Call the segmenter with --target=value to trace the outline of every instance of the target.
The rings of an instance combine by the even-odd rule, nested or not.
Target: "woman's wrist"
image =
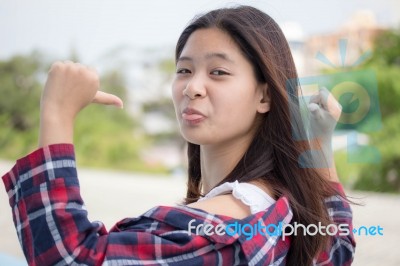
[[[39,138],[39,147],[47,146],[52,144],[63,143],[73,143],[73,135],[74,125],[73,119],[64,118],[55,114],[51,114],[47,113],[41,115],[40,123]]]

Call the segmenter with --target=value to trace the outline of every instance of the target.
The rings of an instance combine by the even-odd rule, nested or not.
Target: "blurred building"
[[[343,66],[350,66],[357,62],[364,53],[371,52],[374,38],[385,29],[377,24],[375,16],[373,12],[368,10],[359,10],[350,19],[334,32],[319,34],[305,38],[300,27],[294,23],[286,23],[281,26],[289,42],[297,68],[300,77],[318,75],[322,69],[330,68],[334,67],[339,68]],[[340,43],[342,39],[342,48]],[[341,47],[343,51],[341,54]]]
[[[371,51],[375,37],[383,30],[376,22],[375,16],[373,12],[367,10],[363,10],[355,13],[348,22],[347,22],[338,30],[332,33],[313,36],[308,39],[305,48],[305,56],[308,58],[315,58],[316,54],[321,53],[336,67],[349,66],[357,62],[362,55]],[[322,68],[330,67],[319,60],[310,60],[306,71],[309,73],[316,73]],[[343,54],[340,54],[339,40],[343,40],[347,43]]]

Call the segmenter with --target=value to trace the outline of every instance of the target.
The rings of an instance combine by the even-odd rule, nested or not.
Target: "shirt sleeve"
[[[16,165],[2,178],[8,194],[14,222],[23,251],[29,265],[102,265],[171,265],[215,265],[219,264],[230,265],[244,263],[240,258],[235,264],[233,259],[239,256],[239,246],[235,244],[227,245],[213,243],[207,238],[188,233],[156,220],[142,218],[141,224],[134,226],[129,225],[129,230],[124,230],[125,223],[118,223],[109,233],[101,222],[90,222],[87,217],[87,212],[80,194],[75,163],[73,146],[69,144],[57,144],[42,148],[17,161]],[[165,217],[176,217],[171,207],[171,213],[165,213]],[[135,219],[131,219],[130,223],[135,223]]]
[[[352,216],[352,211],[348,202],[344,196],[345,194],[341,183],[331,183],[338,194],[325,199],[325,203],[331,220],[336,226],[331,228],[332,239],[331,237],[329,248],[320,253],[318,257],[314,262],[315,265],[328,265],[334,266],[351,265],[354,257],[356,243],[355,242],[353,231]]]

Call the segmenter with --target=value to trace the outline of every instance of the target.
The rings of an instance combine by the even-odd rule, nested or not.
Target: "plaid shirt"
[[[215,215],[196,209],[185,206],[167,207],[155,207],[137,218],[130,218],[119,221],[108,233],[101,222],[90,222],[87,217],[87,212],[81,197],[75,164],[74,149],[71,144],[58,144],[42,148],[17,161],[16,165],[2,178],[6,188],[18,237],[29,265],[204,265],[283,265],[290,246],[291,238],[287,236],[284,241],[280,235],[255,234],[250,241],[246,235],[237,233],[223,234],[207,234],[207,230],[196,232],[193,227],[199,224],[211,224],[215,229],[218,224],[223,228],[229,224],[237,223],[242,224],[289,224],[292,218],[292,213],[286,198],[281,196],[268,210],[249,216],[241,221],[220,215]],[[353,258],[355,243],[351,231],[349,236],[332,236],[332,245],[315,260],[315,264],[326,265],[350,265]],[[349,205],[338,196],[325,200],[333,222],[349,224],[351,229],[352,216]],[[193,228],[189,235],[187,226],[192,222]]]

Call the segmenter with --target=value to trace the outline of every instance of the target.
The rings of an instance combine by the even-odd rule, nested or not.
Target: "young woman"
[[[16,229],[29,265],[271,265],[350,265],[353,258],[355,244],[352,232],[352,216],[332,161],[324,168],[313,167],[315,159],[311,150],[316,150],[331,161],[330,139],[341,109],[325,89],[312,98],[310,106],[312,127],[318,138],[308,141],[305,127],[300,116],[299,94],[296,71],[288,45],[278,25],[267,15],[251,6],[213,10],[193,20],[180,36],[176,48],[176,75],[173,85],[173,100],[182,135],[188,142],[188,186],[185,205],[172,207],[155,207],[139,217],[121,220],[108,233],[101,223],[89,221],[79,190],[73,147],[73,129],[74,119],[80,110],[92,102],[122,106],[122,101],[115,96],[99,91],[99,78],[92,69],[73,62],[56,62],[51,67],[42,97],[39,149],[18,161],[12,170],[3,177],[9,197]]]

